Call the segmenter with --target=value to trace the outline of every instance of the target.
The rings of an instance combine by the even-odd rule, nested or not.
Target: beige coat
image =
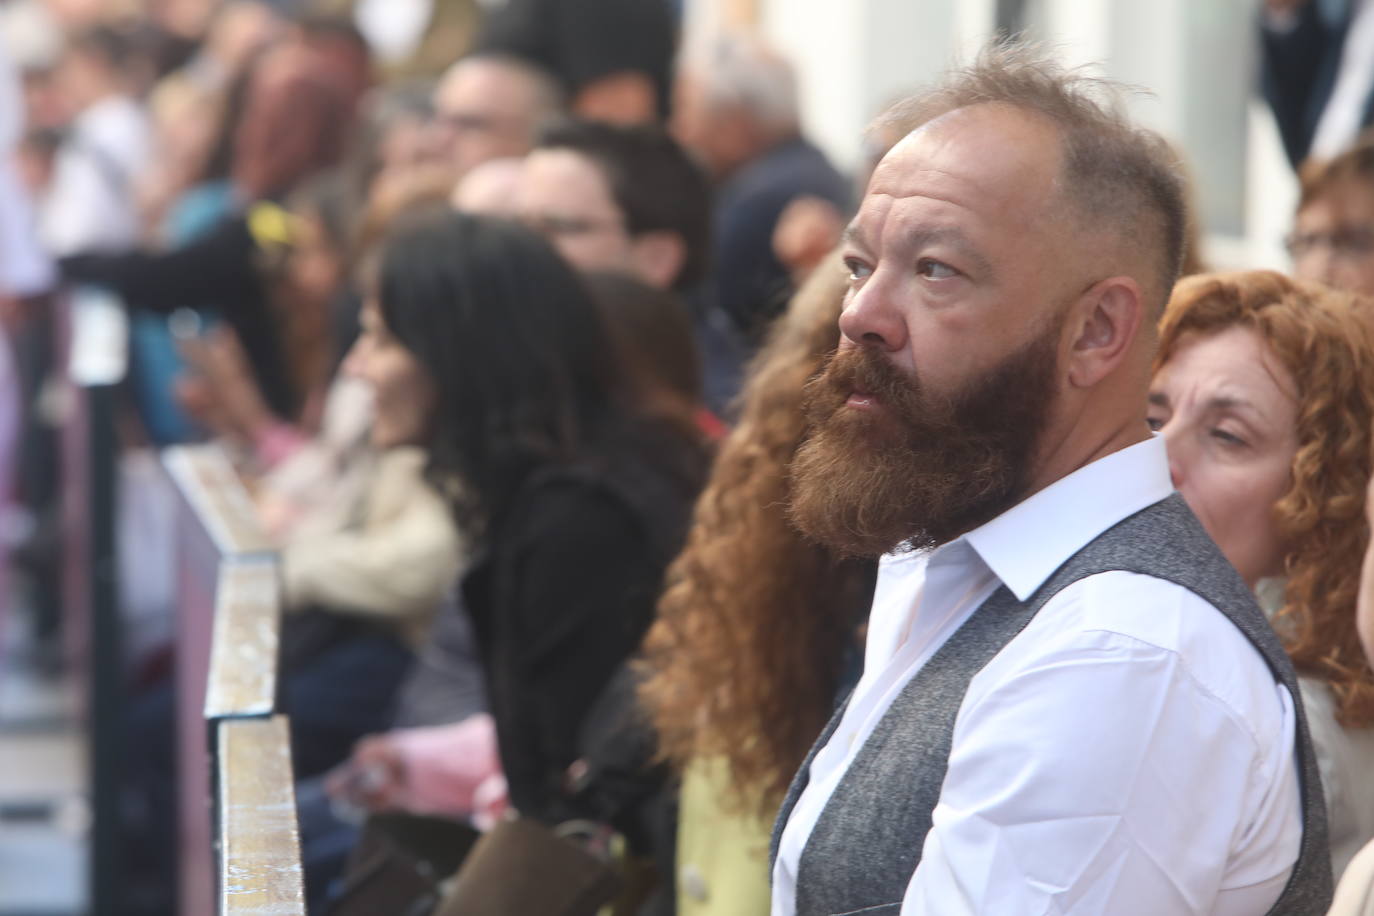
[[[288,610],[316,606],[395,622],[414,647],[425,640],[434,609],[461,569],[464,550],[447,501],[423,478],[426,456],[421,448],[399,447],[379,454],[347,521],[331,531],[321,532],[305,527],[281,551],[284,603]]]

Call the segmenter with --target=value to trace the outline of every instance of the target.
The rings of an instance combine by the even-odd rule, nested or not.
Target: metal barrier
[[[122,307],[99,290],[77,289],[55,298],[53,313],[54,403],[61,431],[59,453],[61,508],[63,638],[68,662],[79,683],[80,715],[88,733],[91,815],[88,899],[92,916],[113,915],[121,878],[121,855],[118,827],[122,772],[125,675],[123,665],[124,632],[117,595],[116,524],[116,456],[115,413],[116,391],[125,374],[126,336]]]
[[[200,916],[218,907],[221,913],[305,914],[287,722],[275,714],[280,614],[276,557],[256,520],[252,502],[226,455],[215,445],[167,449],[162,460],[182,499],[178,518],[176,676],[176,746],[180,824],[179,913]],[[92,812],[88,897],[92,916],[117,913],[122,880],[119,817],[125,714],[124,630],[118,600],[116,536],[118,442],[115,432],[116,391],[125,374],[127,328],[123,306],[100,290],[78,289],[59,299],[54,309],[54,361],[61,383],[54,395],[61,424],[64,639],[73,670],[82,680],[82,717],[89,729]]]
[[[178,760],[180,811],[180,913],[207,913],[217,900],[220,913],[305,914],[287,721],[274,713],[276,706],[280,605],[276,557],[257,523],[251,500],[226,455],[215,445],[169,448],[162,459],[181,497],[178,570],[179,613],[177,642]]]
[[[305,914],[305,907],[287,722],[283,716],[264,718],[224,719],[217,723],[219,891],[219,914]]]

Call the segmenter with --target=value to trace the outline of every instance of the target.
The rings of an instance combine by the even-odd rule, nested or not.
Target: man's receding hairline
[[[563,102],[563,91],[554,75],[538,65],[517,55],[502,51],[477,51],[462,57],[449,66],[440,77],[438,91],[463,69],[470,69],[479,65],[494,67],[517,76],[523,83],[533,98],[545,112],[557,110]]]
[[[1102,241],[1099,233],[1105,230],[1111,237],[1110,247],[1119,253],[1124,268],[1130,261],[1141,260],[1131,255],[1132,224],[1121,218],[1099,211],[1092,206],[1091,194],[1078,190],[1073,180],[1072,145],[1071,134],[1075,127],[1049,111],[1017,100],[992,98],[978,100],[943,111],[912,129],[909,136],[948,119],[981,108],[1001,109],[1047,128],[1057,144],[1057,162],[1053,174],[1051,193],[1046,199],[1051,203],[1041,217],[1058,221],[1066,216],[1073,221],[1070,228],[1078,238]],[[1149,288],[1160,285],[1154,271],[1141,264],[1147,270],[1146,275],[1134,278],[1147,288],[1143,291],[1149,296]],[[1117,125],[1130,132],[1138,130],[1129,122],[1121,118]],[[1159,289],[1158,294],[1167,299],[1169,289]],[[1159,227],[1151,227],[1150,231],[1155,234]]]

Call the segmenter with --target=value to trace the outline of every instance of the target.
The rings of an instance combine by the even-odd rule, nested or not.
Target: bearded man
[[[809,437],[792,466],[792,517],[806,534],[848,555],[883,556],[872,608],[863,677],[799,771],[780,816],[773,841],[773,914],[1200,914],[1325,913],[1331,882],[1322,794],[1293,670],[1245,586],[1173,490],[1164,445],[1147,430],[1145,407],[1156,319],[1177,276],[1183,248],[1184,204],[1175,165],[1160,139],[1127,123],[1108,85],[1064,72],[1014,45],[1002,45],[897,113],[916,128],[879,164],[843,246],[850,279],[838,352],[808,390]]]

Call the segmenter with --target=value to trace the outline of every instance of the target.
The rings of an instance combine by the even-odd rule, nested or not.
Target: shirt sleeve
[[[1099,914],[1167,916],[1231,911],[1215,906],[1228,876],[1229,859],[1255,818],[1256,787],[1265,781],[1257,742],[1239,715],[1193,678],[1176,653],[1116,632],[1080,632],[1013,671],[999,671],[997,683],[969,694],[956,725],[948,770],[922,855],[904,898],[902,914]],[[1255,894],[1275,899],[1288,873],[1281,864],[1257,886]]]

